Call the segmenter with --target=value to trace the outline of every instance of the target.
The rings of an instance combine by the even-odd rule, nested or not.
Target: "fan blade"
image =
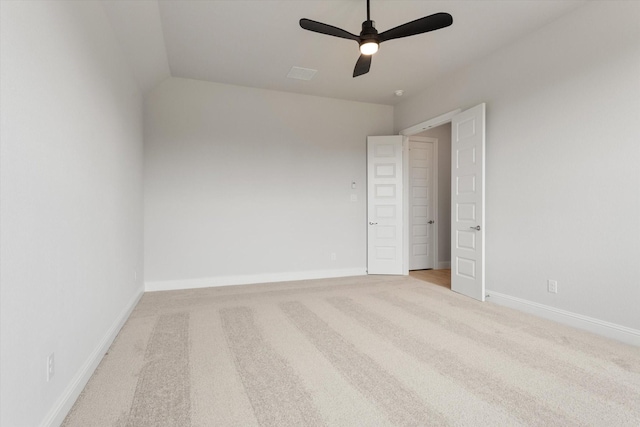
[[[451,15],[447,13],[437,13],[404,24],[383,32],[379,34],[380,42],[419,34],[443,28],[449,26],[453,23],[453,19]]]
[[[368,73],[370,69],[371,63],[372,55],[367,55],[361,54],[359,58],[356,63],[353,74],[354,78],[361,75]]]
[[[359,37],[344,30],[337,27],[304,18],[300,19],[299,23],[302,28],[307,30],[319,33],[352,40],[359,41]]]

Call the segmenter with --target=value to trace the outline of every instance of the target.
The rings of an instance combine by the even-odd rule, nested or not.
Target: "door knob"
[[[475,227],[470,227],[470,229],[473,229],[479,231],[481,230],[481,228],[479,225]]]
[[[428,224],[432,224],[436,222],[434,220],[430,220],[429,222],[428,220]]]
[[[377,225],[377,222],[373,223],[375,222],[369,222],[369,225]]]

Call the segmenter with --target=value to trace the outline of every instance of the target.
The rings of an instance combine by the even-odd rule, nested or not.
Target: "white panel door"
[[[434,190],[434,140],[422,137],[411,137],[409,143],[409,251],[409,270],[429,269],[435,267],[435,246],[434,233],[435,221],[433,196]]]
[[[485,133],[485,103],[455,115],[452,121],[452,245],[452,266],[451,289],[455,291],[481,301],[485,300],[484,237],[484,197]]]
[[[390,274],[399,275],[403,274],[403,211],[402,136],[372,136],[367,138],[367,175],[368,245],[367,266],[368,274]]]

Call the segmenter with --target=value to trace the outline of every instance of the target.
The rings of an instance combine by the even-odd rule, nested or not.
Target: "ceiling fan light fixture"
[[[378,50],[379,49],[379,45],[377,41],[371,40],[364,40],[360,45],[360,52],[364,55],[371,55],[375,54]]]

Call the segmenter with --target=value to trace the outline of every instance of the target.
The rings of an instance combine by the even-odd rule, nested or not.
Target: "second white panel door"
[[[485,230],[485,186],[485,104],[481,104],[455,115],[452,121],[452,248],[452,268],[451,289],[455,291],[481,301],[485,300],[484,236]]]
[[[435,228],[434,189],[434,150],[435,142],[434,138],[418,137],[411,137],[409,143],[409,190],[408,194],[409,200],[409,270],[431,269],[435,267],[435,245],[434,232]]]

